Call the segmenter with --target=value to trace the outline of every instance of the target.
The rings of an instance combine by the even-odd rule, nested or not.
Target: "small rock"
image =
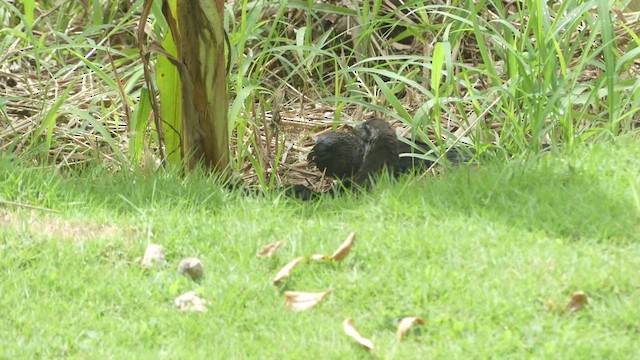
[[[180,263],[178,267],[178,272],[186,275],[190,277],[191,279],[196,280],[202,278],[204,269],[202,261],[195,257],[190,257],[183,259]]]
[[[174,303],[180,311],[189,312],[203,312],[207,311],[207,306],[208,302],[197,295],[195,291],[189,291],[175,299]]]
[[[158,244],[151,243],[147,247],[143,258],[141,262],[142,266],[148,268],[152,267],[156,263],[165,261],[165,256],[163,252],[163,246]]]

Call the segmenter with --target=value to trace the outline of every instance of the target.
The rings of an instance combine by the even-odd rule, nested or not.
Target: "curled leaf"
[[[398,340],[400,340],[405,337],[405,336],[414,324],[424,325],[425,323],[424,319],[421,317],[404,317],[399,323],[397,329],[396,335]]]
[[[310,257],[311,262],[312,261],[317,262],[322,262],[328,260],[328,258],[326,255],[322,254],[315,254]]]
[[[569,301],[568,301],[566,306],[569,311],[573,313],[581,310],[586,306],[588,305],[588,299],[585,293],[581,291],[576,291],[572,296]]]
[[[343,329],[346,335],[347,335],[357,342],[360,345],[364,347],[370,351],[374,351],[374,346],[373,342],[369,339],[363,337],[355,328],[352,318],[348,318],[343,321]]]
[[[289,311],[297,312],[307,310],[312,308],[322,301],[331,291],[331,290],[319,293],[310,293],[291,291],[287,291],[284,293],[285,297],[285,305]]]
[[[356,232],[352,231],[341,245],[330,257],[330,259],[338,261],[342,260],[348,256],[353,245],[355,238],[355,233]]]
[[[260,258],[269,258],[273,256],[278,250],[284,246],[285,242],[283,241],[279,241],[267,245],[262,248],[257,254],[256,256]]]
[[[175,299],[174,303],[180,311],[189,312],[203,312],[207,311],[207,306],[208,302],[197,295],[195,291],[190,291],[181,295]]]
[[[275,276],[272,281],[273,285],[277,285],[281,282],[280,281],[290,276],[291,272],[304,258],[302,257],[298,257],[283,267]]]

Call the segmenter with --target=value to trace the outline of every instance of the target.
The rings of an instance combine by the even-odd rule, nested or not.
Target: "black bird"
[[[390,168],[394,168],[396,174],[409,172],[413,170],[419,171],[427,169],[433,165],[434,161],[413,156],[399,156],[399,154],[408,154],[425,155],[432,149],[428,144],[419,140],[414,141],[416,148],[396,137],[395,132],[384,120],[374,119],[356,126],[352,134],[344,132],[328,132],[323,134],[318,138],[307,159],[310,163],[314,163],[319,170],[324,172],[329,176],[342,180],[352,177],[360,171],[367,151],[367,142],[369,151],[372,155],[366,167],[361,173],[369,175],[377,170],[372,167],[377,161],[379,165],[385,164]],[[466,152],[462,149],[450,149],[445,154],[446,158],[453,164],[469,161],[473,151]],[[371,153],[374,132],[377,136],[376,150]],[[397,150],[394,149],[391,139],[395,139]],[[395,152],[398,159],[397,163],[392,159]],[[385,136],[380,136],[381,132]]]
[[[370,119],[358,125],[353,129],[353,133],[339,132],[328,132],[320,135],[307,158],[309,163],[314,163],[319,170],[332,177],[341,180],[345,187],[349,187],[353,184],[366,188],[370,183],[370,177],[379,175],[385,170],[396,176],[414,170],[426,170],[435,163],[431,160],[410,156],[399,157],[399,154],[409,153],[424,155],[432,149],[429,145],[421,141],[415,141],[417,149],[398,138],[393,128],[385,121],[381,119]],[[469,161],[473,150],[451,149],[444,154],[452,164]],[[316,198],[319,194],[303,185],[297,185],[288,191],[296,197],[306,200]],[[334,194],[341,189],[333,187],[329,190],[329,194]]]
[[[365,147],[363,141],[351,134],[343,132],[329,132],[319,136],[314,146],[307,157],[307,161],[316,165],[319,170],[325,172],[326,175],[342,180],[352,177],[360,169],[363,160]]]
[[[394,175],[399,163],[398,143],[398,139],[394,129],[385,120],[379,119],[370,119],[356,126],[353,131],[354,135],[362,141],[364,145],[364,154],[362,164],[353,177],[353,182],[359,185],[367,185],[370,177],[381,174],[385,170]]]

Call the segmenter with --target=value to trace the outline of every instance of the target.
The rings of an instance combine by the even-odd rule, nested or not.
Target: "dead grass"
[[[115,169],[125,165],[118,161],[118,152],[126,155],[128,151],[128,130],[126,122],[126,109],[115,89],[111,89],[93,73],[82,66],[73,66],[67,71],[60,72],[60,68],[47,63],[49,59],[41,59],[43,72],[38,73],[34,62],[19,54],[27,50],[16,41],[1,58],[18,60],[6,61],[0,66],[0,95],[7,99],[4,111],[0,111],[0,151],[22,156],[30,149],[34,142],[42,142],[50,130],[53,134],[53,140],[45,161],[60,167],[74,166],[98,159],[113,164]],[[277,184],[298,184],[313,185],[316,189],[326,187],[327,182],[322,180],[322,174],[306,163],[306,156],[316,136],[333,125],[334,109],[326,105],[319,104],[296,89],[289,87],[286,96],[290,101],[281,108],[278,125],[272,128],[271,114],[267,113],[254,129],[250,129],[249,137],[257,137],[259,146],[251,150],[258,153],[267,176],[275,172]],[[640,31],[640,13],[624,14],[615,11],[621,21],[616,24],[616,34],[621,53],[625,52],[630,43],[625,26]],[[43,119],[58,98],[68,87],[72,87],[69,97],[57,115],[52,130],[42,129]],[[389,48],[400,54],[417,54],[429,56],[431,50],[415,41],[409,45],[396,44],[383,51],[381,55],[389,54]],[[468,38],[460,51],[459,60],[472,65],[480,60],[476,44]],[[341,115],[342,123],[380,114],[367,113],[356,107],[347,107]],[[425,100],[408,90],[402,101],[409,113],[414,113]],[[256,184],[258,176],[248,160],[241,169],[247,183]],[[462,130],[464,126],[454,119],[445,119],[442,126],[451,133]],[[291,10],[292,27],[305,26],[305,16],[301,16],[300,10]],[[283,142],[283,154],[278,164],[275,164],[276,132]],[[599,69],[583,73],[583,81],[592,81],[600,75]],[[640,64],[637,60],[627,74],[640,74]],[[92,125],[77,114],[82,113],[96,121]],[[382,39],[374,39],[375,46],[382,49]],[[399,126],[399,134],[407,134],[407,127]],[[488,20],[497,18],[495,14],[488,12]],[[43,158],[33,157],[35,163],[42,162]],[[242,146],[248,146],[248,139],[242,139]],[[344,24],[339,18],[335,24]],[[112,71],[102,69],[112,76]],[[235,145],[239,139],[233,139]]]
[[[118,227],[115,224],[87,222],[85,218],[83,221],[66,220],[55,214],[44,214],[38,211],[31,211],[18,213],[10,211],[6,209],[0,209],[0,227],[9,228],[14,231],[20,231],[38,238],[47,237],[58,239],[62,239],[78,243],[94,240],[101,240],[111,238],[116,238],[129,239],[134,237],[137,231],[135,229]]]

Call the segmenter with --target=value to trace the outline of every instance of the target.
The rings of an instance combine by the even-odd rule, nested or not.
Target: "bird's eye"
[[[370,127],[368,126],[363,126],[363,130],[366,137],[366,138],[370,138],[372,134],[371,131]]]
[[[368,139],[372,139],[374,136],[374,130],[369,126],[365,126],[364,128],[367,140]]]

